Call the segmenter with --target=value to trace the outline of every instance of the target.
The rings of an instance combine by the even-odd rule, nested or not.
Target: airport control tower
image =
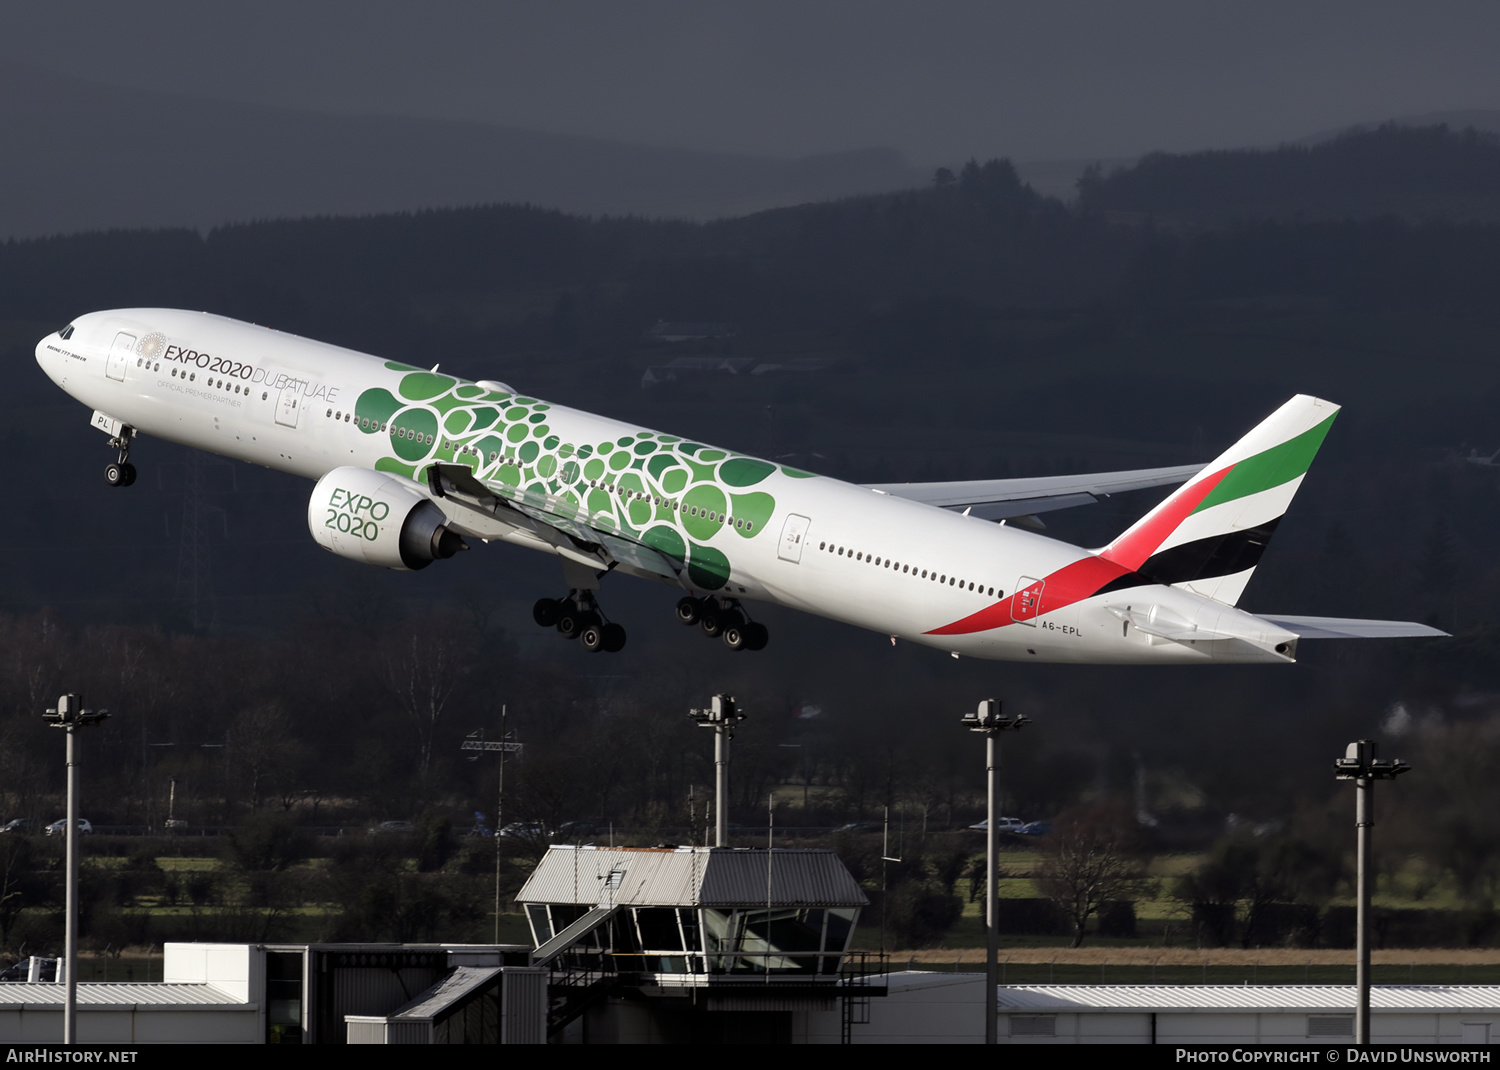
[[[537,943],[531,965],[549,968],[549,1033],[580,1041],[789,1041],[798,1028],[799,1012],[842,1010],[845,1030],[863,1020],[871,996],[884,994],[884,976],[870,956],[847,950],[866,897],[838,857],[830,850],[693,848],[620,849],[552,845],[519,894]]]

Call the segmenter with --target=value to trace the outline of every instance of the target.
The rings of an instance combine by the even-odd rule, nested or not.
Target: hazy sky
[[[1364,120],[1447,109],[1500,107],[1500,4],[1492,0],[1228,2],[1205,0],[1049,0],[1035,3],[758,0],[751,2],[518,3],[265,0],[242,4],[168,0],[11,0],[0,7],[0,55],[116,84],[322,110],[449,117],[654,144],[790,155],[876,145],[899,147],[919,164],[1007,154],[1019,160],[1133,155],[1141,151],[1266,144]]]

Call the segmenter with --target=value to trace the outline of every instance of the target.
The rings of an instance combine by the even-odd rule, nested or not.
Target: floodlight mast
[[[1032,722],[1022,714],[1010,719],[1003,715],[1000,700],[992,698],[980,701],[977,711],[963,714],[962,724],[972,731],[985,734],[987,739],[986,927],[987,937],[985,1027],[987,1044],[997,1044],[998,926],[998,890],[997,885],[1000,752],[998,742],[999,733],[1007,730],[1018,730]]]
[[[727,810],[730,745],[736,725],[747,716],[738,709],[732,696],[719,694],[712,697],[710,707],[706,709],[691,709],[688,716],[701,727],[712,728],[715,733],[715,847],[728,847],[728,831]]]
[[[76,754],[75,733],[77,729],[98,723],[110,716],[106,710],[83,710],[81,697],[75,694],[64,694],[59,697],[56,707],[48,709],[43,716],[50,726],[64,729],[66,733],[66,772],[67,792],[66,821],[65,968],[64,1045],[76,1045],[77,896],[78,852]]]
[[[1370,1045],[1370,967],[1369,920],[1371,897],[1371,875],[1370,860],[1374,819],[1373,783],[1377,780],[1390,780],[1410,770],[1411,766],[1400,759],[1380,760],[1376,758],[1376,743],[1371,740],[1359,740],[1349,744],[1344,757],[1334,762],[1336,780],[1354,781],[1356,788],[1357,872],[1357,950],[1356,973],[1357,998],[1355,1031],[1357,1044]]]

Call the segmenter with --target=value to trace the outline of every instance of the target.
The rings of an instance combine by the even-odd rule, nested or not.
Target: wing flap
[[[571,502],[500,483],[479,480],[466,465],[436,464],[428,467],[428,485],[435,498],[461,502],[464,506],[525,529],[552,546],[558,555],[589,567],[604,570],[622,567],[636,574],[663,579],[671,583],[680,583],[681,567],[659,551],[620,534],[588,523],[586,513]]]

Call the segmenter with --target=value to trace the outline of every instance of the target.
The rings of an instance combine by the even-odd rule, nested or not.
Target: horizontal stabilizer
[[[916,483],[868,484],[868,489],[949,510],[971,509],[971,515],[984,519],[997,520],[1085,505],[1117,493],[1181,483],[1201,470],[1201,466],[1190,465],[1151,469],[1044,477]]]
[[[1449,633],[1417,622],[1305,616],[1288,616],[1264,614],[1254,614],[1260,618],[1307,639],[1342,638],[1379,638],[1446,637]]]

